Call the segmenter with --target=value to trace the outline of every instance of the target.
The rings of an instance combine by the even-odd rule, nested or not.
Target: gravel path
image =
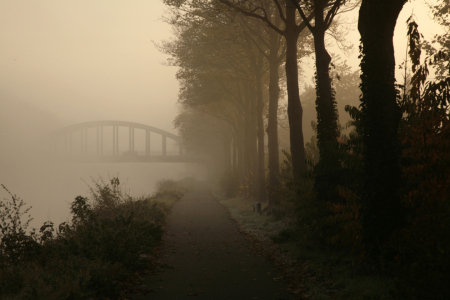
[[[236,224],[230,217],[226,209],[221,204],[217,202],[208,190],[200,188],[185,195],[180,202],[175,204],[167,221],[166,232],[161,250],[160,262],[164,266],[158,268],[157,272],[143,279],[142,287],[150,291],[144,296],[133,295],[132,299],[172,300],[185,299],[218,299],[236,300],[246,299],[271,300],[292,299],[286,288],[286,283],[273,265],[251,251],[249,240],[244,234],[240,233]]]

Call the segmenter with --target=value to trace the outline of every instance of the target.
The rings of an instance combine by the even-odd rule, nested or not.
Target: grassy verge
[[[245,232],[249,234],[262,244],[267,244],[268,240],[272,244],[261,251],[271,252],[271,256],[283,270],[284,276],[291,282],[290,287],[291,291],[298,293],[300,299],[350,299],[354,300],[369,299],[402,299],[401,293],[396,284],[397,279],[390,277],[382,277],[361,273],[356,258],[348,255],[348,251],[341,251],[319,242],[320,237],[313,237],[317,232],[309,226],[302,225],[302,219],[309,224],[313,223],[306,219],[313,215],[314,205],[303,199],[304,207],[293,209],[292,204],[286,203],[276,211],[268,212],[263,203],[263,212],[260,214],[253,212],[252,205],[255,201],[241,197],[229,198],[222,194],[216,192],[216,196],[223,205],[227,207],[231,215]]]
[[[23,222],[24,216],[30,218],[25,202],[8,192],[12,200],[6,199],[0,203],[0,299],[119,299],[126,282],[138,271],[150,268],[149,257],[163,233],[162,226],[171,207],[189,188],[192,183],[187,180],[179,182],[164,180],[157,183],[157,191],[149,197],[132,198],[122,191],[118,178],[113,178],[107,183],[100,179],[92,185],[90,198],[78,196],[71,204],[72,221],[55,226],[52,222],[47,222],[38,230],[27,230],[29,221]]]
[[[263,212],[267,210],[267,204],[263,203],[261,208],[263,213],[259,213],[255,213],[253,208],[255,201],[244,197],[238,197],[228,198],[219,193],[215,193],[215,195],[221,204],[227,208],[231,215],[238,223],[244,231],[260,238],[266,240],[270,239],[270,236],[276,236],[280,231],[285,230],[291,226],[293,221],[292,219],[288,218],[280,213],[279,215],[273,214],[269,214]]]

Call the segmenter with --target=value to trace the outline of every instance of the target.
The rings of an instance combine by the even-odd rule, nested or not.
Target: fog
[[[173,131],[172,120],[176,113],[178,86],[175,76],[176,68],[160,65],[167,58],[155,48],[152,41],[158,42],[171,36],[170,26],[161,21],[164,9],[162,1],[156,0],[128,1],[84,0],[78,1],[58,1],[54,0],[38,1],[19,0],[15,1],[0,0],[0,67],[0,90],[19,100],[31,103],[53,114],[67,124],[101,119],[128,120],[160,127],[165,130]]]
[[[112,177],[117,176],[128,193],[133,196],[139,196],[151,194],[157,181],[166,178],[179,179],[185,176],[196,176],[191,172],[187,173],[185,165],[180,163],[164,163],[160,162],[148,163],[74,163],[62,162],[48,156],[48,152],[45,147],[46,133],[63,126],[63,122],[51,114],[28,103],[1,95],[2,99],[0,114],[0,183],[4,184],[11,192],[24,200],[29,205],[33,207],[31,213],[33,218],[32,227],[37,227],[49,220],[58,223],[68,220],[69,214],[69,204],[77,195],[89,196],[89,185],[101,178],[106,182]],[[152,152],[162,144],[155,141],[152,146]],[[5,190],[0,191],[2,198],[9,198]],[[168,154],[176,146],[168,144]],[[104,145],[108,146],[112,142],[105,138]],[[121,154],[126,149],[125,145],[120,145]],[[139,143],[136,142],[136,150],[140,150]],[[128,137],[124,136],[122,140],[128,141]]]
[[[171,36],[170,27],[161,20],[164,9],[162,2],[157,0],[133,1],[21,1],[0,0],[0,182],[32,207],[33,227],[38,227],[45,221],[50,220],[56,223],[67,220],[69,213],[69,203],[78,195],[89,196],[88,184],[101,176],[106,182],[109,177],[118,176],[132,196],[138,196],[153,193],[155,182],[164,178],[178,179],[186,175],[193,176],[182,163],[59,163],[43,158],[39,143],[47,133],[65,126],[88,121],[115,120],[134,122],[152,126],[176,134],[172,122],[177,112],[178,85],[175,76],[176,69],[161,64],[167,58],[154,47],[153,41],[158,42]],[[7,192],[0,190],[0,198],[8,198]],[[172,150],[168,144],[168,152]]]
[[[0,0],[0,182],[32,206],[33,226],[37,227],[48,220],[58,223],[68,218],[69,204],[77,195],[89,196],[88,185],[92,178],[118,176],[122,182],[127,182],[127,188],[132,195],[138,196],[152,193],[156,181],[165,178],[179,178],[193,175],[189,166],[179,163],[85,163],[81,164],[59,163],[44,159],[41,154],[39,143],[47,133],[65,126],[88,121],[115,120],[134,122],[152,126],[176,134],[172,122],[177,113],[178,84],[175,77],[176,68],[162,65],[167,58],[154,47],[153,41],[157,43],[172,36],[170,26],[160,20],[165,10],[161,0],[138,0],[130,1],[108,0],[48,0],[42,1],[20,0]],[[397,51],[397,64],[404,58],[405,40],[405,21],[413,9],[413,5],[407,4],[398,22],[395,44],[401,50]],[[430,22],[421,3],[415,11],[419,18],[419,24]],[[358,67],[357,47],[349,56],[342,56],[354,68]],[[348,36],[354,44],[358,44],[359,35],[355,29]],[[434,29],[426,26],[422,33],[429,37]],[[356,20],[357,10],[348,15],[349,20]],[[309,85],[313,70],[304,76]],[[3,189],[0,193],[1,198],[9,197]],[[341,55],[336,45],[333,51]]]

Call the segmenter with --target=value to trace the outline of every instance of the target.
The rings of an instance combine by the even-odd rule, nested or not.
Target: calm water
[[[154,192],[155,183],[162,179],[180,179],[187,176],[193,176],[192,172],[186,172],[186,165],[178,163],[129,163],[103,164],[99,163],[81,164],[58,163],[44,162],[39,159],[29,158],[25,161],[3,161],[0,167],[0,183],[4,184],[11,192],[24,200],[28,205],[33,207],[30,212],[34,219],[31,223],[31,227],[39,228],[43,222],[50,220],[56,224],[69,220],[69,206],[76,196],[90,196],[88,185],[92,185],[92,179],[97,180],[101,177],[106,183],[111,178],[115,176],[119,177],[121,184],[125,186],[130,195],[135,196],[147,195]],[[0,197],[10,199],[7,193],[1,189]]]

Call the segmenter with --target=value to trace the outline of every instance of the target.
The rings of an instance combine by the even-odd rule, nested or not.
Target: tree
[[[296,15],[296,8],[293,2],[277,0],[267,1],[256,1],[252,2],[246,1],[239,1],[217,0],[222,3],[238,11],[244,15],[250,17],[260,20],[271,29],[285,38],[286,46],[286,64],[285,62],[288,100],[288,114],[290,134],[290,147],[292,158],[294,177],[297,180],[301,179],[302,173],[307,170],[305,159],[305,153],[302,122],[303,114],[302,106],[300,101],[297,56],[298,51],[297,44],[299,35],[306,27],[305,22],[300,22]],[[273,6],[276,8],[276,12],[282,21],[279,25],[270,18]],[[311,21],[313,14],[312,14],[306,18]]]
[[[269,65],[269,93],[268,122],[266,131],[268,138],[268,161],[269,177],[268,175],[269,191],[268,198],[270,207],[274,206],[277,201],[277,195],[276,191],[279,186],[279,154],[278,131],[278,107],[280,90],[279,83],[279,69],[281,64],[284,60],[286,52],[286,44],[283,42],[282,37],[272,30],[267,28],[262,28],[260,21],[249,22],[251,19],[243,17],[240,23],[246,26],[244,30],[248,39],[250,39],[259,51],[266,59]],[[263,128],[258,125],[258,148],[264,148],[263,140],[260,138],[263,134],[259,131]],[[278,27],[281,22],[281,20],[277,14],[272,14],[273,21]],[[265,181],[265,170],[260,169],[258,172],[260,182]],[[264,157],[260,151],[258,157],[259,161],[259,165],[264,165]],[[262,116],[258,111],[259,125],[261,122]]]
[[[183,14],[180,9],[176,9],[171,16],[171,20],[177,35],[177,40],[162,45],[161,49],[172,56],[171,63],[180,67],[177,76],[181,84],[179,100],[187,107],[229,122],[234,142],[232,147],[237,144],[238,151],[233,150],[234,154],[238,153],[240,174],[242,179],[252,173],[255,190],[254,194],[263,199],[265,194],[264,146],[263,99],[263,77],[267,69],[263,58],[245,33],[246,26],[242,26],[240,21],[226,11],[212,14],[213,7],[200,8],[191,14]],[[234,155],[233,162],[237,161]]]
[[[440,53],[449,55],[450,51],[450,5],[449,1],[443,0],[439,0],[434,3],[434,5],[430,5],[430,8],[436,22],[441,25],[441,26],[445,33],[441,34],[435,35],[431,43],[425,41],[425,49],[428,55],[435,55]],[[443,79],[445,75],[450,69],[450,61],[448,60],[437,59],[433,62],[436,70],[436,77],[439,79]],[[433,44],[437,44],[438,48],[433,47]],[[441,56],[441,58],[445,56]]]
[[[436,68],[439,76],[434,76],[432,67],[443,66],[448,62],[450,57],[449,53],[436,53],[426,57],[421,65],[421,36],[418,30],[418,26],[412,15],[408,20],[409,53],[412,74],[409,92],[402,98],[401,105],[403,116],[400,129],[400,135],[403,146],[401,164],[403,172],[402,198],[407,221],[400,233],[402,245],[407,252],[402,255],[404,265],[412,264],[422,266],[411,272],[410,278],[414,278],[415,297],[439,299],[449,294],[449,278],[447,270],[450,266],[448,255],[450,248],[449,231],[450,207],[449,202],[450,184],[450,70]],[[409,272],[414,268],[408,268]]]
[[[261,37],[264,34],[260,24],[254,24],[254,27],[248,24],[247,20],[241,20],[238,23],[243,25],[244,39],[248,45],[249,53],[248,57],[254,80],[256,95],[256,100],[257,142],[258,153],[257,162],[257,172],[255,177],[258,196],[259,201],[265,202],[267,197],[266,192],[265,163],[264,122],[263,110],[264,112],[263,89],[263,78],[265,71],[265,64],[264,60],[265,52],[261,47]],[[258,37],[260,37],[258,40],[253,39],[251,35],[245,32],[249,30]]]
[[[242,21],[239,23],[247,25],[244,31],[246,35],[253,43],[259,51],[266,59],[269,66],[269,81],[268,88],[269,92],[268,117],[267,127],[266,131],[268,136],[268,161],[269,207],[275,206],[278,201],[278,195],[277,190],[279,186],[279,163],[280,159],[279,154],[278,121],[278,114],[280,91],[279,83],[280,79],[279,69],[286,56],[286,44],[283,37],[273,30],[266,26],[261,26],[261,23],[256,18],[248,18],[240,14]],[[311,43],[308,36],[303,36],[298,42],[299,49],[303,49],[302,54],[310,53]],[[278,27],[281,25],[281,18],[276,12],[276,8],[272,6],[267,8],[270,13],[267,17]],[[261,131],[258,135],[259,148],[263,146],[261,136]],[[259,174],[261,180],[265,179],[263,174]],[[259,158],[261,163],[262,156],[259,151]],[[260,112],[257,118],[261,118]]]
[[[360,91],[359,87],[360,83],[360,71],[358,70],[352,71],[345,61],[340,61],[339,57],[333,59],[333,66],[334,66],[330,75],[333,79],[333,87],[336,93],[336,98],[341,134],[348,134],[349,124],[350,118],[349,114],[344,110],[347,105],[358,107],[360,103]],[[309,141],[310,136],[314,134],[312,130],[306,127],[313,121],[317,123],[317,111],[314,104],[316,99],[316,92],[314,86],[306,86],[301,96],[304,106],[304,110],[305,114],[304,119],[304,130],[305,138]]]
[[[398,138],[398,126],[401,115],[397,102],[397,93],[395,85],[395,62],[393,40],[393,36],[397,18],[407,0],[363,0],[359,13],[358,29],[361,36],[361,89],[362,93],[361,104],[363,135],[363,165],[364,171],[361,216],[362,217],[363,239],[368,256],[374,260],[378,259],[393,230],[399,227],[401,223],[401,206],[399,192],[401,177],[401,170],[399,164],[399,158],[400,150]]]
[[[316,70],[316,100],[317,122],[317,138],[320,157],[318,164],[315,167],[315,188],[318,198],[322,201],[329,201],[336,202],[336,186],[339,182],[339,176],[338,171],[340,167],[338,152],[339,145],[338,140],[340,133],[338,126],[338,117],[336,103],[329,73],[330,69],[331,57],[326,49],[325,40],[325,33],[331,25],[340,8],[345,1],[341,0],[330,1],[316,0],[312,1],[311,6],[306,4],[306,9],[313,9],[314,19],[314,27],[307,18],[305,13],[298,0],[291,0],[297,9],[304,22],[314,37],[314,43]]]
[[[175,128],[177,128],[181,137],[183,138],[184,144],[188,152],[204,156],[207,160],[208,168],[211,176],[216,176],[215,174],[220,174],[231,170],[231,164],[230,141],[232,134],[228,123],[215,117],[197,110],[189,109],[189,107],[184,106],[173,122]]]

